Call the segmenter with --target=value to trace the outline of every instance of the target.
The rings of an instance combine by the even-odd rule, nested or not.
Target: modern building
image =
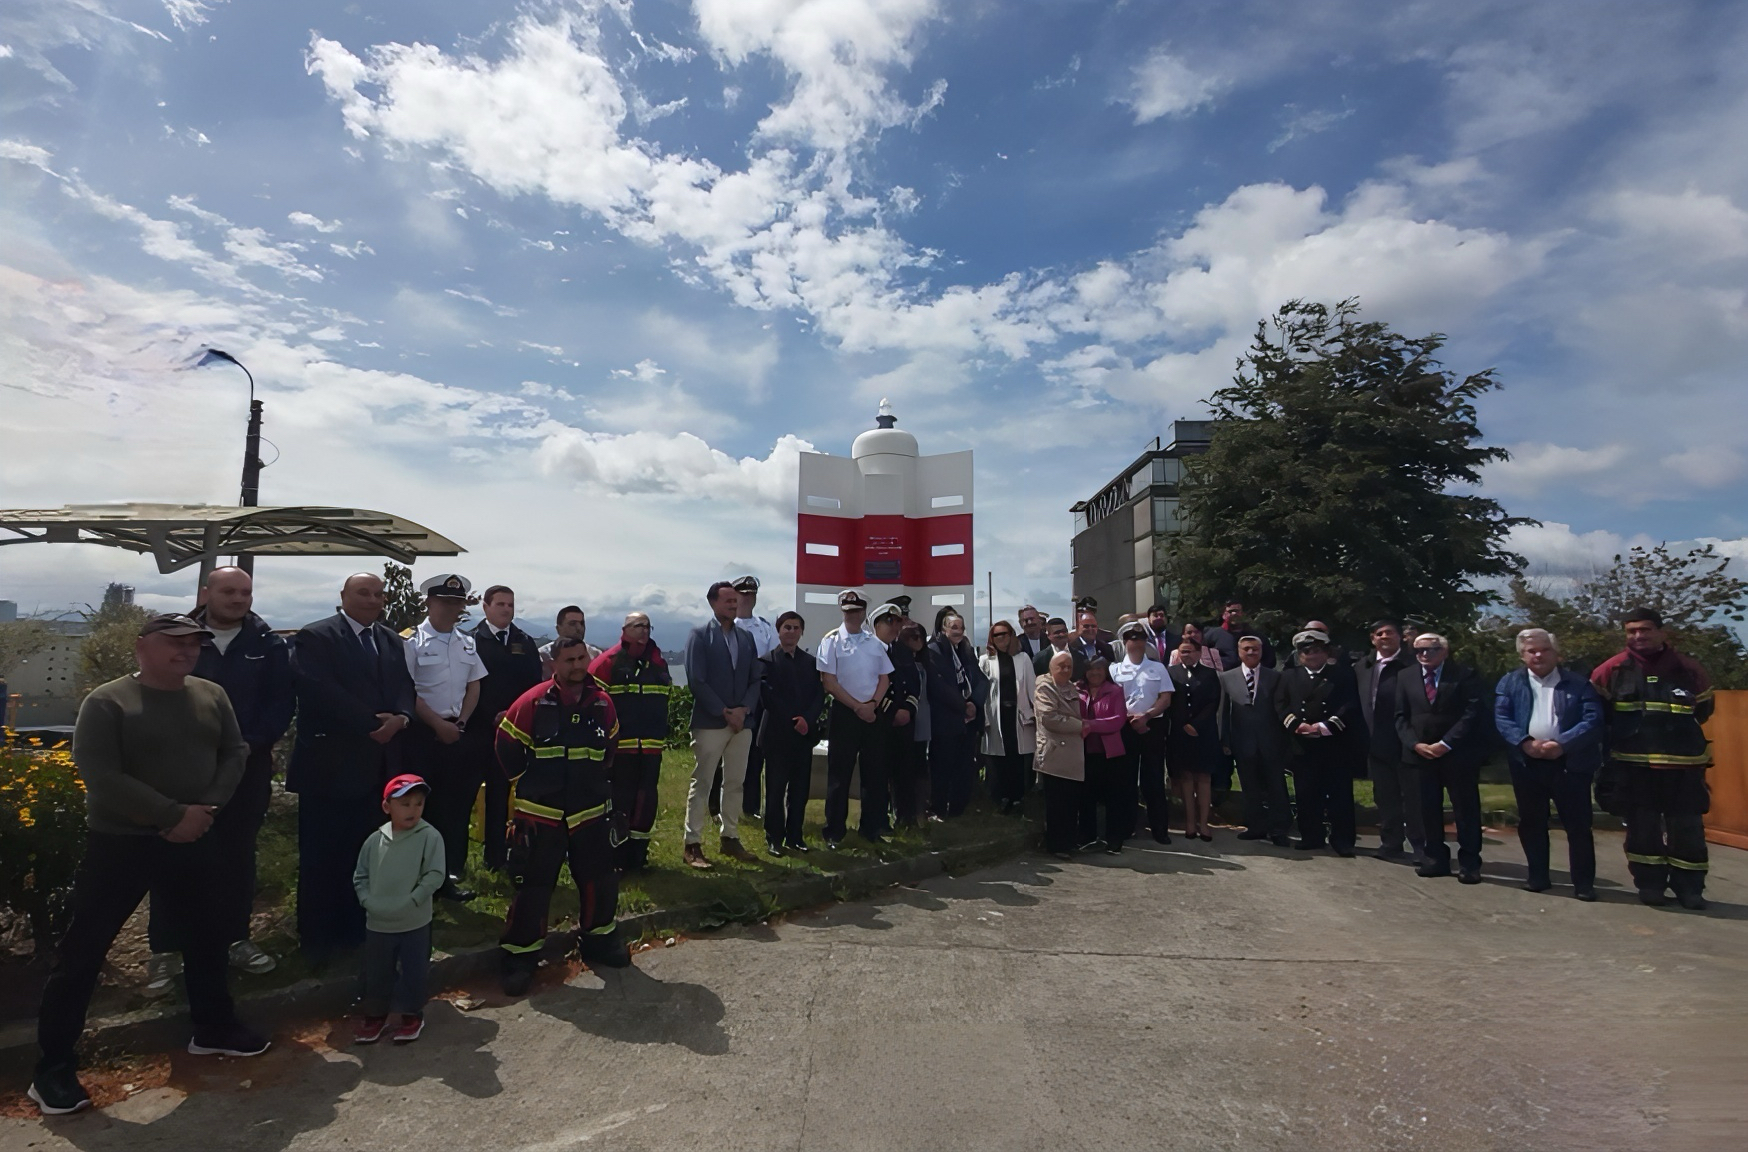
[[[1071,551],[1073,596],[1096,598],[1101,614],[1113,620],[1123,613],[1143,613],[1154,602],[1170,602],[1172,598],[1161,577],[1170,539],[1184,525],[1179,510],[1179,491],[1184,458],[1207,451],[1214,421],[1178,421],[1173,424],[1169,441],[1157,437],[1138,459],[1100,489],[1096,495],[1073,506],[1074,530]]]
[[[5,716],[6,724],[17,729],[68,725],[74,722],[81,698],[79,693],[81,648],[89,626],[81,619],[42,621],[43,626],[54,634],[47,644],[18,662],[8,675],[0,676],[9,694]]]
[[[969,451],[923,456],[913,435],[898,428],[889,402],[882,401],[875,427],[856,437],[849,458],[822,453],[801,454],[797,507],[796,597],[804,616],[810,606],[835,605],[838,592],[846,588],[864,588],[874,606],[902,593],[912,598],[912,616],[931,625],[936,609],[950,605],[969,613],[973,605],[973,453]],[[817,634],[836,620],[810,622],[809,632]]]

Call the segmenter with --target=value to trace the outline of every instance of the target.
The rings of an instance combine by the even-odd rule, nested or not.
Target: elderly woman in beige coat
[[[1072,678],[1072,654],[1060,651],[1050,660],[1049,675],[1035,682],[1034,709],[1036,724],[1036,747],[1035,768],[1042,780],[1045,802],[1045,849],[1066,860],[1078,842],[1081,796],[1085,773],[1084,745],[1080,693]]]

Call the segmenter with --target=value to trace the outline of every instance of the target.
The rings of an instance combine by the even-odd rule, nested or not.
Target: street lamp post
[[[250,406],[241,479],[240,505],[244,507],[258,507],[259,479],[262,464],[260,457],[260,443],[264,409],[263,402],[255,398],[255,389],[252,373],[233,355],[215,348],[207,348],[196,366],[217,362],[229,363],[244,371],[250,386]],[[237,567],[253,575],[253,555],[242,554],[235,557]],[[201,580],[203,585],[206,577],[212,566],[212,562],[209,558],[202,566]]]

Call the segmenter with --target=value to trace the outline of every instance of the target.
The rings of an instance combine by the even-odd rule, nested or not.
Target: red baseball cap
[[[416,789],[424,789],[427,793],[431,790],[427,782],[420,776],[413,774],[402,774],[391,779],[385,786],[383,794],[384,800],[404,795]]]

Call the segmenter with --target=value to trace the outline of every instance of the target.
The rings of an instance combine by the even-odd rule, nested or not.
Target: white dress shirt
[[[441,718],[453,720],[460,716],[468,685],[486,676],[487,671],[478,653],[474,637],[458,630],[439,632],[427,621],[422,621],[404,644],[407,665],[413,679],[418,697]]]
[[[1530,739],[1556,741],[1560,731],[1555,709],[1555,689],[1560,677],[1560,671],[1556,666],[1545,679],[1529,671],[1528,678],[1533,700],[1532,712],[1526,731]]]
[[[758,617],[736,618],[735,625],[753,636],[756,654],[760,659],[780,645],[776,630],[769,621]]]
[[[880,675],[889,675],[894,669],[885,645],[867,628],[854,633],[841,628],[821,639],[816,655],[820,672],[834,675],[844,690],[856,700],[866,702],[874,700]]]
[[[1123,689],[1128,713],[1135,716],[1152,710],[1160,695],[1169,695],[1172,691],[1172,684],[1166,666],[1153,659],[1144,659],[1138,663],[1132,663],[1126,655],[1123,660],[1110,666],[1110,678]]]

